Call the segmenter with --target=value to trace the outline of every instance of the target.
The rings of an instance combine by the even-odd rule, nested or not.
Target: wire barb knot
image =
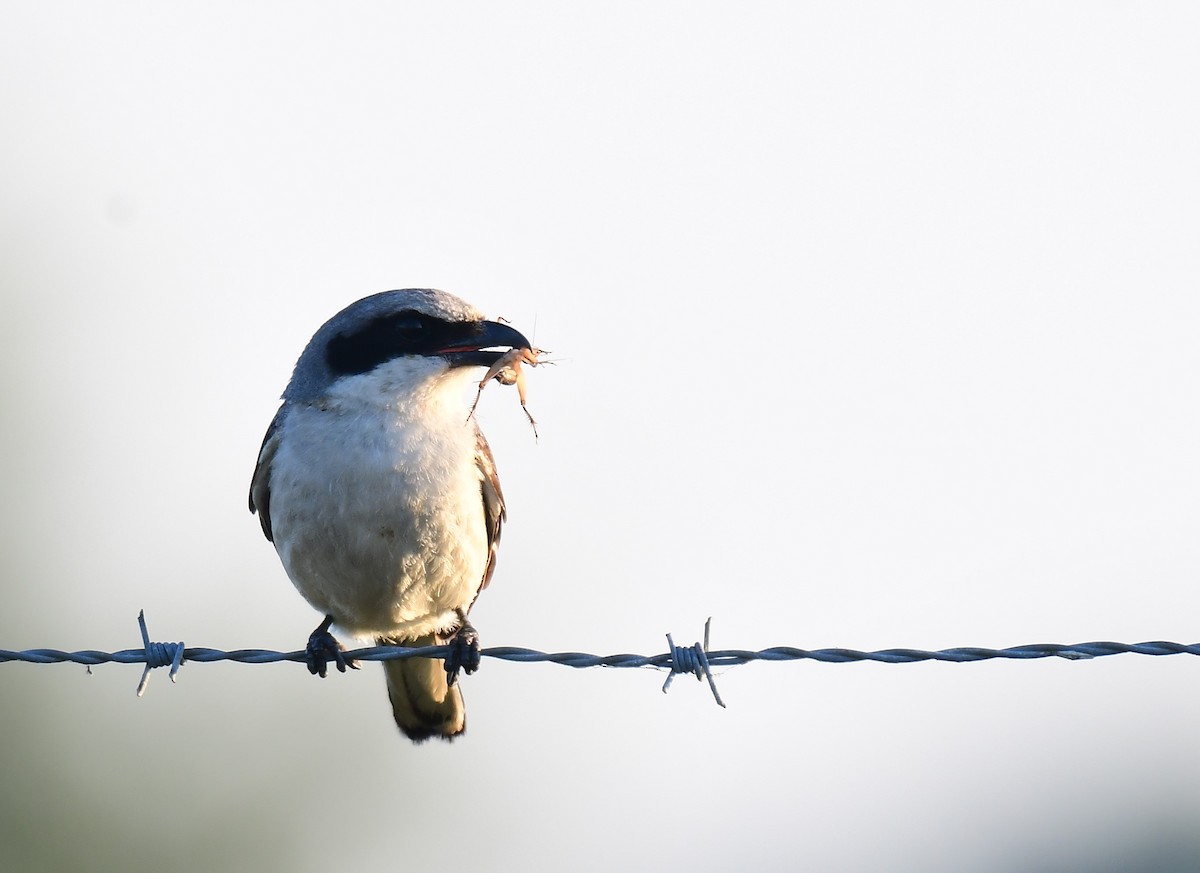
[[[709,644],[709,636],[711,617],[706,620],[703,645],[699,641],[688,647],[675,646],[670,632],[666,634],[671,661],[670,666],[671,673],[667,676],[662,689],[663,693],[667,693],[676,675],[689,674],[695,675],[698,681],[707,679],[710,689],[717,704],[723,708],[727,708],[716,687],[707,655]]]
[[[169,643],[159,642],[151,642],[144,617],[144,610],[140,610],[138,620],[142,638],[145,658],[145,667],[136,691],[138,698],[143,696],[148,685],[150,671],[156,667],[171,666],[169,677],[174,684],[176,675],[184,659],[185,646],[182,642]]]

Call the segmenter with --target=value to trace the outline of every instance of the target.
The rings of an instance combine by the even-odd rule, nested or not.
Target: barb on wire
[[[138,621],[144,646],[145,658],[145,668],[135,693],[139,698],[143,696],[148,684],[150,672],[153,668],[170,665],[169,679],[174,683],[176,675],[184,659],[185,649],[183,642],[173,643],[152,643],[149,637],[144,616],[144,610],[139,610]]]
[[[708,643],[709,620],[706,624],[704,643],[678,648],[668,633],[669,652],[653,655],[623,654],[600,655],[572,652],[548,653],[520,647],[494,647],[481,649],[480,656],[521,663],[548,662],[576,668],[601,667],[651,667],[671,671],[662,690],[667,691],[675,675],[690,673],[707,680],[717,703],[724,706],[712,677],[711,668],[744,664],[753,661],[784,661],[807,660],[830,663],[869,661],[894,664],[934,661],[965,663],[992,659],[1029,660],[1054,657],[1072,660],[1084,660],[1120,654],[1162,656],[1182,654],[1200,655],[1200,644],[1154,641],[1129,644],[1107,641],[1072,644],[1034,644],[1001,649],[966,647],[930,651],[915,649],[891,649],[871,651],[837,648],[811,650],[789,647],[774,647],[761,650],[709,650]],[[103,663],[140,663],[146,665],[138,690],[139,696],[144,692],[151,668],[171,665],[171,680],[185,661],[199,662],[230,661],[253,664],[287,661],[304,663],[307,657],[303,650],[289,652],[255,649],[227,651],[205,648],[185,648],[183,643],[150,643],[143,615],[139,615],[144,647],[113,652],[87,650],[68,652],[52,649],[13,651],[0,649],[0,662],[19,662],[43,664],[69,662],[91,666]],[[452,653],[451,645],[415,647],[377,646],[345,652],[347,659],[379,661],[417,657],[444,659]]]
[[[666,634],[672,660],[670,665],[671,671],[667,677],[662,688],[663,694],[667,693],[676,675],[691,673],[699,680],[706,678],[716,703],[725,709],[725,705],[716,687],[707,656],[708,652],[711,616],[705,622],[703,645],[698,642],[689,647],[676,647],[670,633]]]

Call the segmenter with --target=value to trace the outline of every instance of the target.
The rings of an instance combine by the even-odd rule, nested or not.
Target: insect
[[[538,435],[536,422],[526,406],[526,397],[524,373],[521,368],[523,363],[535,367],[543,363],[553,363],[540,360],[541,356],[550,353],[544,350],[528,348],[513,348],[501,356],[491,367],[479,383],[476,397],[470,408],[467,421],[473,416],[483,391],[490,380],[495,379],[503,385],[516,384],[521,406],[533,429],[536,440]]]

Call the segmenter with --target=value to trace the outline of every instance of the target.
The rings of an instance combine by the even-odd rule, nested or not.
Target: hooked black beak
[[[473,332],[448,344],[438,352],[454,366],[472,366],[491,367],[511,348],[532,348],[530,341],[521,333],[507,324],[491,321],[483,321],[477,323]],[[487,351],[495,348],[501,348],[505,351]]]

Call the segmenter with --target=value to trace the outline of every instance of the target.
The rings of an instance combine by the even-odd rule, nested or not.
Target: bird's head
[[[488,320],[474,307],[453,295],[433,289],[408,289],[382,292],[356,301],[331,318],[314,334],[298,361],[283,399],[298,402],[315,402],[338,390],[379,395],[400,391],[412,391],[438,383],[443,377],[475,367],[490,367],[509,349],[531,347],[524,334],[505,324]]]

